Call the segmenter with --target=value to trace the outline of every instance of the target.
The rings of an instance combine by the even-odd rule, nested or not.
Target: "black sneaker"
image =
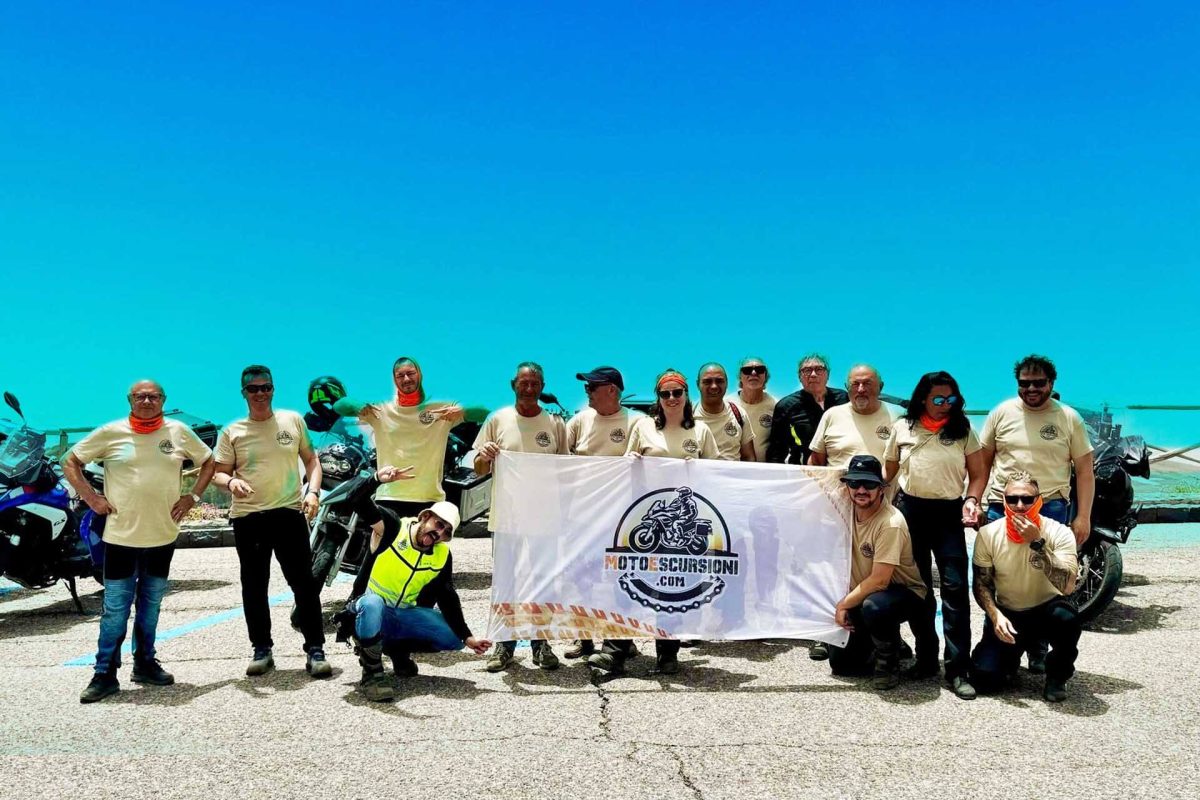
[[[84,704],[93,703],[115,694],[119,691],[119,681],[114,673],[95,673],[90,682],[80,696],[80,702]]]
[[[274,668],[274,664],[272,648],[268,647],[255,647],[252,658],[245,671],[246,676],[260,676],[265,674]]]
[[[162,686],[174,685],[175,680],[173,675],[162,668],[157,659],[152,659],[144,662],[135,662],[131,678],[133,682],[141,684],[148,684]]]
[[[314,679],[327,678],[331,677],[332,673],[332,667],[326,659],[323,649],[319,647],[312,647],[307,650],[306,670]]]

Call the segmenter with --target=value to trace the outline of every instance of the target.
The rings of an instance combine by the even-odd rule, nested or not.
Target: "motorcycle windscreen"
[[[0,479],[9,485],[13,485],[32,482],[37,476],[45,446],[45,435],[34,431],[26,427],[22,427],[11,433],[0,445]]]

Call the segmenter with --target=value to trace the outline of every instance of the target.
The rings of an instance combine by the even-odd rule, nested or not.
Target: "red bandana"
[[[923,427],[932,432],[937,433],[941,431],[949,421],[949,416],[945,417],[940,420],[936,420],[928,414],[923,414],[920,421]]]
[[[1018,544],[1024,543],[1024,540],[1017,531],[1013,520],[1014,514],[1005,503],[1006,529],[1006,533],[1009,540]],[[1024,516],[1032,522],[1040,526],[1040,510],[1043,505],[1043,501],[1041,497],[1037,499]]]
[[[164,423],[164,418],[161,413],[152,419],[141,419],[131,414],[129,417],[129,423],[134,433],[141,434],[147,434],[152,433],[160,429]]]
[[[397,402],[400,407],[413,407],[419,405],[421,394],[419,390],[411,393],[403,393],[397,389]]]

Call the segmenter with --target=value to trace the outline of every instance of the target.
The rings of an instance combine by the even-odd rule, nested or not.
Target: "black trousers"
[[[602,643],[601,652],[610,654],[623,663],[633,653],[633,640],[611,640],[605,639]],[[660,658],[677,658],[681,645],[679,640],[665,639],[655,639],[656,656]]]
[[[1016,644],[1008,644],[998,639],[989,620],[985,625],[982,639],[973,652],[972,681],[980,691],[995,691],[1003,687],[1008,677],[1017,672],[1022,652],[1036,642],[1047,642],[1051,649],[1046,658],[1046,675],[1048,680],[1067,681],[1073,674],[1082,627],[1075,609],[1065,598],[1060,597],[1021,612],[997,607],[1009,620],[1016,631]]]
[[[388,511],[398,520],[407,517],[415,517],[422,511],[430,507],[432,502],[401,501],[382,499],[374,502],[380,509]],[[369,582],[370,573],[376,560],[375,554],[370,552],[369,541],[365,549],[364,558],[355,579],[351,594],[352,598],[361,596],[366,592]],[[386,532],[384,546],[391,544],[386,539]]]
[[[271,556],[273,552],[294,595],[299,623],[305,640],[305,650],[324,645],[324,635],[318,586],[312,578],[308,523],[300,510],[279,508],[249,514],[232,520],[239,563],[243,605],[249,637],[253,648],[268,648],[273,646],[271,635],[271,617],[268,595]]]
[[[916,640],[916,657],[921,664],[936,658],[937,639],[932,616],[926,603],[917,593],[903,586],[893,584],[887,588],[868,595],[861,605],[850,610],[849,616],[854,629],[845,647],[830,646],[830,666],[835,675],[860,675],[874,670],[893,671],[898,669],[900,658],[900,627],[902,622],[908,622]]]
[[[930,616],[936,616],[936,602],[933,591],[932,562],[936,561],[940,578],[940,591],[943,613],[945,675],[947,680],[967,676],[970,666],[971,636],[968,583],[968,558],[962,522],[962,499],[943,500],[918,498],[901,492],[897,496],[896,505],[904,515],[910,531],[914,558],[927,589],[926,602]]]

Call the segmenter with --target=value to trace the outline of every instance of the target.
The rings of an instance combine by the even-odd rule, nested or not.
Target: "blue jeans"
[[[104,561],[104,605],[100,624],[95,669],[96,673],[115,673],[121,665],[121,648],[127,632],[130,610],[135,607],[133,649],[134,663],[147,663],[155,660],[155,640],[161,601],[167,590],[169,568],[175,544],[149,548],[126,547],[106,543]]]
[[[418,607],[394,607],[387,605],[379,595],[369,591],[355,601],[356,624],[355,629],[359,642],[368,646],[381,639],[385,642],[401,642],[407,650],[431,652],[460,650],[465,643],[451,629],[440,612],[432,608]]]
[[[1065,525],[1069,524],[1071,516],[1071,511],[1068,500],[1061,499],[1044,500],[1039,514]],[[993,522],[1005,516],[1003,503],[989,501],[987,509],[987,522]]]

